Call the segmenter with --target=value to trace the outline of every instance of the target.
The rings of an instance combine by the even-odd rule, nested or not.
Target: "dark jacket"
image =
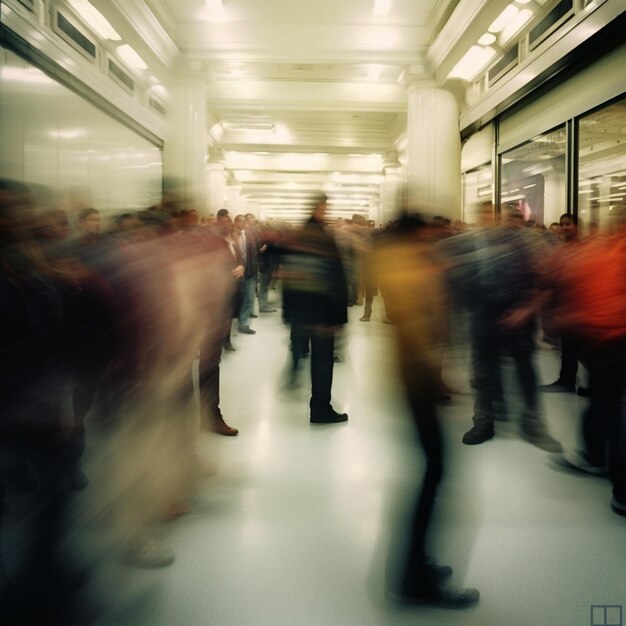
[[[284,304],[285,321],[311,325],[341,325],[347,323],[347,308],[348,298],[346,278],[334,236],[317,220],[311,217],[286,248],[284,258],[283,292]]]

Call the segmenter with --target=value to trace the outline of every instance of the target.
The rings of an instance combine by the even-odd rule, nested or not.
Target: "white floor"
[[[192,513],[167,526],[168,540],[176,552],[176,563],[167,569],[147,571],[124,568],[108,586],[107,598],[114,608],[97,622],[105,626],[260,626],[454,624],[489,626],[590,626],[592,605],[626,605],[626,521],[610,511],[610,486],[602,479],[567,474],[550,468],[547,454],[518,439],[514,421],[498,425],[496,438],[482,446],[464,446],[459,439],[470,424],[472,404],[464,355],[450,354],[446,375],[449,385],[462,391],[442,413],[447,439],[447,476],[439,498],[435,557],[455,568],[454,582],[479,587],[482,599],[476,607],[461,611],[426,608],[399,608],[384,599],[385,571],[393,572],[388,555],[402,546],[401,506],[411,503],[420,475],[420,456],[395,379],[389,344],[393,328],[382,323],[377,309],[370,323],[359,323],[360,309],[352,308],[342,362],[335,366],[334,407],[349,412],[350,421],[343,425],[311,426],[308,421],[308,387],[287,393],[280,391],[281,374],[288,358],[287,331],[276,312],[254,320],[255,336],[233,336],[238,352],[224,355],[222,381],[222,409],[227,421],[240,429],[239,437],[200,441],[200,454],[217,454],[219,472],[199,484]],[[552,433],[567,446],[575,445],[583,399],[571,395],[545,394],[541,399]],[[543,350],[539,358],[542,382],[551,382],[558,370],[558,352]]]

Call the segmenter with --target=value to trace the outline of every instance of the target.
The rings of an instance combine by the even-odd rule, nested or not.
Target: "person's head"
[[[572,241],[577,239],[578,233],[578,218],[572,214],[568,213],[561,215],[559,219],[560,231],[566,241]]]
[[[246,225],[246,221],[244,215],[238,214],[240,215],[235,216],[233,224],[234,224],[234,228],[236,232],[241,232],[245,229]]]
[[[44,238],[52,240],[65,240],[69,234],[69,221],[65,212],[59,209],[50,209],[42,214],[42,221],[45,225],[46,231]]]
[[[127,232],[134,229],[138,227],[140,222],[135,215],[129,213],[125,213],[118,216],[115,220],[115,227],[118,232]]]
[[[101,220],[100,213],[94,208],[87,208],[80,211],[78,217],[78,226],[85,234],[99,234],[101,231]]]
[[[232,220],[226,209],[220,209],[216,216],[215,223],[216,233],[223,237],[231,234],[233,226]]]
[[[251,213],[247,213],[245,216],[245,222],[247,227],[253,228],[257,225],[257,220],[255,215]]]
[[[319,221],[323,221],[325,219],[327,208],[327,198],[326,194],[320,193],[314,198],[313,203],[312,217],[313,217]]]
[[[557,222],[552,222],[549,227],[549,231],[557,235],[560,234],[560,224]]]

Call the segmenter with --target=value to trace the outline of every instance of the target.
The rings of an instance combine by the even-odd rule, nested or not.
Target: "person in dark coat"
[[[311,376],[312,388],[310,404],[310,422],[315,423],[330,423],[347,421],[349,415],[336,412],[331,405],[331,391],[333,374],[335,334],[338,328],[347,322],[347,308],[348,298],[346,278],[335,239],[323,224],[327,208],[327,197],[322,194],[316,198],[311,216],[286,249],[284,263],[283,291],[285,320],[291,324],[291,337],[294,373],[302,352],[299,348],[310,338],[311,350]]]

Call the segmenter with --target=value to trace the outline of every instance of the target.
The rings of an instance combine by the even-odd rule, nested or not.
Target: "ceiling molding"
[[[438,34],[427,52],[426,57],[429,67],[435,69],[439,77],[442,67],[449,69],[455,64],[478,38],[509,2],[509,0],[461,0],[444,26]],[[446,69],[445,73],[447,77],[448,70]]]
[[[91,2],[107,16],[110,11],[111,4],[136,33],[140,40],[146,44],[165,67],[170,70],[174,68],[180,55],[180,51],[172,38],[164,28],[149,7],[141,0],[91,0]]]

